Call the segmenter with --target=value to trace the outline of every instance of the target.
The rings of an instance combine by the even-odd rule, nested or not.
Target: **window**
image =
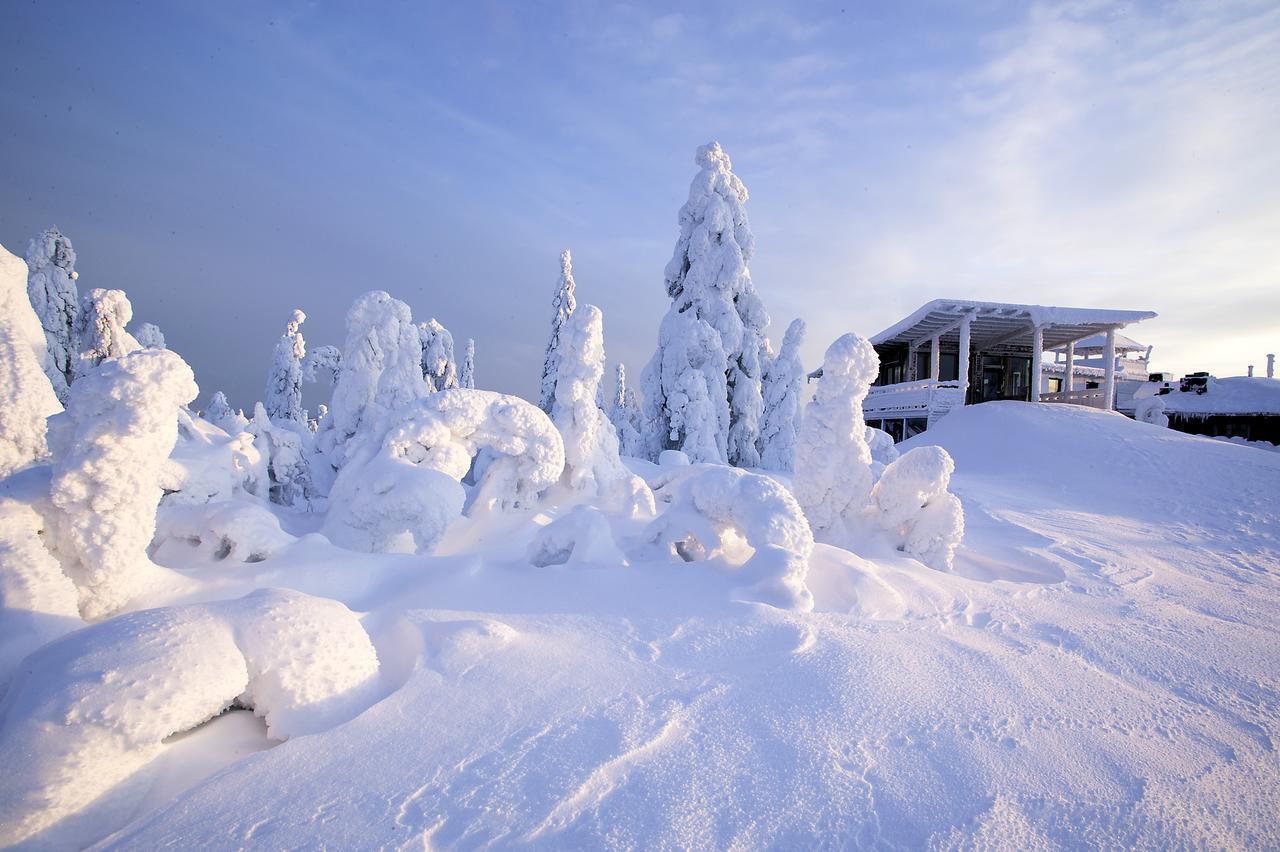
[[[1063,380],[1060,378],[1048,378],[1047,381],[1048,392],[1053,393],[1058,393],[1062,391]]]

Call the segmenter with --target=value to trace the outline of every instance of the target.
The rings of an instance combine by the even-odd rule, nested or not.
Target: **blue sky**
[[[383,288],[476,344],[480,386],[534,394],[561,249],[573,249],[580,300],[603,308],[608,353],[637,373],[651,353],[665,302],[662,280],[699,143],[719,139],[748,188],[757,248],[752,277],[774,320],[775,340],[792,316],[809,321],[808,361],[844,330],[874,333],[935,296],[1154,310],[1162,315],[1128,333],[1155,346],[1155,367],[1236,374],[1280,347],[1280,14],[1276,3],[1064,4],[845,3],[523,4],[12,3],[0,9],[0,243],[22,254],[29,236],[55,223],[76,243],[82,285],[125,288],[140,320],[155,321],[196,370],[203,397],[221,387],[244,408],[260,396],[271,349],[294,306],[306,311],[309,344],[341,343],[343,313],[358,293]]]

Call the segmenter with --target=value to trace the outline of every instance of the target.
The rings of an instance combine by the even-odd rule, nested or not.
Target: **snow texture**
[[[531,564],[538,567],[562,564],[592,566],[625,564],[626,559],[614,540],[607,517],[598,509],[580,504],[563,516],[540,528],[531,542],[528,551],[528,558]]]
[[[787,328],[780,351],[769,363],[764,373],[764,417],[761,429],[761,468],[789,473],[794,469],[796,436],[799,428],[801,408],[801,395],[804,387],[805,371],[799,355],[799,348],[803,342],[805,327],[803,320],[795,319]]]
[[[938,446],[919,446],[911,449],[887,465],[870,493],[879,525],[894,536],[905,551],[930,567],[940,570],[952,570],[955,551],[964,535],[964,515],[959,499],[947,491],[955,465],[947,451]]]
[[[133,335],[138,344],[144,348],[167,349],[165,336],[157,325],[147,322],[143,322],[138,325]]]
[[[475,389],[475,365],[474,367],[475,344],[474,339],[468,338],[465,345],[464,354],[464,359],[459,372],[459,387],[466,389]]]
[[[575,310],[576,302],[574,293],[576,286],[573,275],[571,252],[566,249],[561,256],[561,273],[553,300],[553,312],[550,337],[547,345],[542,370],[540,388],[539,407],[550,416],[555,400],[555,386],[557,378],[562,327]]]
[[[558,362],[552,418],[563,439],[565,460],[563,482],[573,491],[599,497],[610,509],[625,514],[653,515],[653,497],[648,487],[622,464],[619,454],[619,441],[612,424],[596,403],[604,367],[603,318],[600,310],[594,305],[582,305],[569,316],[559,333]]]
[[[60,411],[61,406],[44,368],[49,357],[47,338],[27,296],[27,271],[24,262],[0,246],[0,479],[47,455],[46,418]]]
[[[132,306],[123,290],[92,289],[83,296],[77,320],[76,337],[79,349],[76,371],[76,379],[90,372],[106,359],[119,358],[142,347],[125,328],[132,317]]]
[[[27,294],[44,332],[47,355],[40,361],[61,402],[65,402],[67,388],[75,376],[78,353],[76,331],[79,308],[79,296],[76,281],[78,275],[75,270],[76,255],[70,240],[53,227],[29,242],[26,258],[28,267]]]
[[[336,544],[349,549],[370,552],[430,552],[467,503],[482,510],[521,508],[533,505],[539,494],[559,479],[564,468],[564,446],[558,430],[538,408],[516,397],[478,390],[451,389],[426,396],[385,417],[378,439],[363,442],[337,477],[330,495],[324,533]],[[490,460],[467,498],[462,483],[482,452]]]
[[[878,355],[867,340],[854,333],[846,333],[830,345],[825,354],[821,377],[818,381],[813,398],[806,407],[797,442],[794,487],[795,494],[815,534],[838,531],[867,507],[872,485],[872,454],[867,442],[862,403],[879,370]]]
[[[433,390],[445,390],[459,387],[458,372],[454,354],[454,345],[451,333],[434,318],[419,325],[422,348],[421,362],[424,375]]]
[[[356,616],[340,603],[289,590],[261,590],[238,600],[139,611],[78,631],[42,648],[24,663],[4,699],[0,748],[0,844],[26,843],[47,848],[81,846],[86,829],[100,834],[116,826],[95,825],[105,804],[125,809],[146,790],[127,781],[162,751],[166,738],[204,723],[237,702],[264,718],[271,737],[282,739],[315,733],[346,720],[369,704],[378,674],[378,656]],[[58,822],[54,833],[40,833]]]
[[[741,584],[735,591],[734,599],[761,602],[780,608],[807,612],[813,608],[813,598],[805,582],[814,541],[808,522],[790,491],[768,476],[716,465],[697,465],[676,469],[658,485],[660,499],[671,505],[650,524],[641,537],[648,543],[662,545],[686,561],[700,561],[724,556],[736,541],[744,541],[754,552],[739,566],[732,568]]]
[[[763,410],[761,353],[765,350],[764,331],[770,320],[754,290],[748,266],[755,247],[746,212],[747,188],[732,171],[731,160],[716,141],[699,148],[694,161],[701,169],[691,183],[688,200],[679,212],[680,233],[665,272],[665,286],[672,303],[660,330],[658,349],[646,368],[642,383],[649,419],[654,423],[654,458],[661,449],[680,448],[697,461],[727,461],[735,466],[754,467],[760,465],[759,442]],[[688,406],[704,407],[699,397],[703,391],[717,393],[706,412],[716,416],[706,427],[716,431],[712,439],[689,428],[694,419]],[[709,346],[695,321],[705,323],[719,337],[719,351]],[[706,373],[714,368],[724,374],[723,381],[707,382],[688,373]],[[718,457],[706,455],[711,445],[724,450]],[[728,414],[720,419],[721,389]],[[665,351],[669,346],[680,350],[671,357]],[[668,322],[678,313],[686,322]]]
[[[272,363],[268,373],[264,402],[267,415],[277,421],[302,424],[306,420],[302,402],[303,360],[306,356],[305,340],[299,328],[307,317],[302,311],[295,309],[285,331],[273,349]]]
[[[167,350],[144,349],[107,361],[72,384],[66,411],[50,420],[50,448],[54,457],[50,494],[54,509],[55,550],[78,589],[81,615],[93,621],[120,611],[163,570],[149,561],[146,553],[155,529],[156,509],[162,495],[162,479],[177,438],[179,408],[194,399],[198,392],[191,370],[177,354]]]

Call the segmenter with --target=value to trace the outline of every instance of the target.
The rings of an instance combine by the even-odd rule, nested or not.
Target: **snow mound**
[[[80,835],[101,836],[103,827],[94,820],[128,811],[127,802],[145,791],[130,779],[162,751],[164,739],[195,727],[239,702],[264,717],[271,737],[280,739],[318,732],[348,719],[368,704],[378,673],[377,654],[355,615],[340,603],[284,590],[261,590],[238,600],[135,612],[88,627],[47,645],[25,660],[5,696],[0,731],[0,762],[7,768],[0,778],[0,845],[30,841],[49,848],[80,845]]]
[[[255,444],[254,436],[239,429],[229,433],[219,426],[202,418],[193,417],[186,411],[178,410],[178,438],[169,459],[168,481],[163,501],[164,505],[199,504],[235,499],[264,499],[269,489],[267,462]]]
[[[540,528],[529,546],[528,557],[531,564],[538,567],[561,564],[614,565],[624,564],[626,560],[615,542],[607,518],[596,508],[579,505],[565,515]]]
[[[697,465],[677,469],[658,485],[659,499],[671,505],[647,527],[642,536],[645,542],[664,547],[689,562],[734,556],[745,547],[753,552],[734,570],[744,583],[735,592],[736,599],[762,602],[779,608],[806,611],[813,609],[813,599],[805,583],[814,541],[808,522],[791,492],[771,477],[717,465]]]
[[[455,388],[421,398],[386,417],[379,439],[361,442],[333,484],[324,532],[339,546],[370,552],[429,552],[464,508],[463,480],[470,474],[476,479],[468,501],[473,511],[520,508],[532,505],[540,493],[558,480],[564,468],[564,447],[559,433],[543,411],[517,397],[484,391]]]
[[[28,298],[27,289],[27,267],[23,261],[0,246],[0,402],[0,478],[46,455],[46,418],[60,411],[61,407],[45,369],[49,356],[44,332]]]
[[[944,449],[934,446],[912,448],[887,465],[871,492],[871,499],[876,509],[879,524],[896,537],[904,550],[929,566],[941,570],[951,570],[955,551],[964,534],[963,512],[959,499],[946,491],[956,464]]]
[[[258,502],[235,500],[201,505],[162,506],[158,514],[155,545],[158,555],[167,546],[182,544],[196,548],[211,561],[229,560],[244,563],[254,563],[263,561],[296,539],[283,531],[276,516]]]

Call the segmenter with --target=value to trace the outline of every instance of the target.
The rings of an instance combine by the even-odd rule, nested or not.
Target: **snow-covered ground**
[[[315,848],[517,845],[626,848],[877,846],[933,847],[1184,846],[1267,848],[1280,844],[1280,650],[1280,455],[1181,434],[1074,406],[993,403],[959,410],[910,444],[943,445],[956,460],[951,486],[963,503],[968,528],[952,574],[930,569],[874,537],[847,550],[816,544],[807,579],[815,610],[807,613],[733,600],[743,553],[691,564],[660,557],[531,566],[529,542],[560,508],[457,521],[433,556],[352,553],[300,528],[309,517],[281,512],[288,542],[257,563],[223,559],[191,542],[170,543],[156,557],[193,581],[186,591],[151,604],[233,600],[260,587],[289,588],[342,602],[359,616],[381,659],[379,680],[355,719],[277,743],[258,718],[236,710],[150,748],[147,760],[84,817],[58,821],[35,841],[59,847],[102,841],[107,848]],[[221,623],[252,607],[221,603],[179,611]],[[608,518],[621,549],[632,554],[642,523]],[[665,470],[638,461],[632,467],[654,482]]]

